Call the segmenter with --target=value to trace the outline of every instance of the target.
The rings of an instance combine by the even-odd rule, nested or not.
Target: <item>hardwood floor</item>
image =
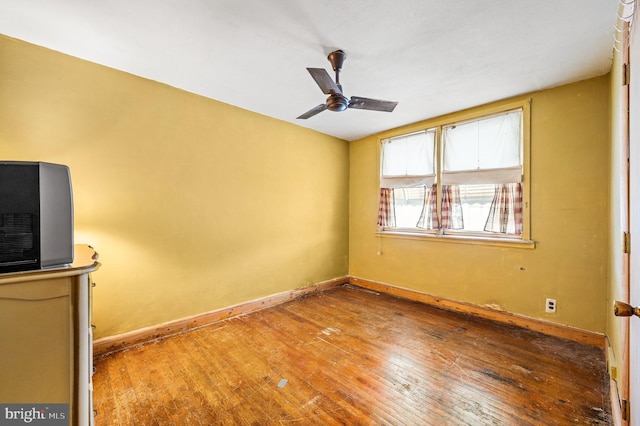
[[[609,424],[608,380],[603,350],[519,328],[433,308],[429,306],[347,285],[98,359],[94,379],[95,425],[269,425],[273,424],[330,425],[526,425]]]

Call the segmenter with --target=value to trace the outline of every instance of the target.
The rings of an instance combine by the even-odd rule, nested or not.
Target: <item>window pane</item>
[[[460,197],[463,212],[464,224],[463,231],[480,232],[486,232],[486,228],[495,196],[497,187],[505,187],[505,185],[487,184],[485,185],[459,185]],[[516,229],[516,206],[513,199],[510,203],[505,201],[506,205],[496,206],[497,210],[493,219],[499,222],[505,220],[505,230],[503,231],[498,227],[490,231],[514,236],[519,234]],[[511,196],[516,196],[516,192],[510,192]],[[500,210],[504,207],[504,211]]]
[[[403,228],[415,228],[418,222],[423,208],[425,193],[425,189],[422,185],[421,187],[403,188],[395,188],[393,191],[395,203],[396,227]]]
[[[471,122],[449,126],[443,128],[444,138],[444,171],[455,171],[502,168],[512,167],[521,165],[521,111],[519,110]]]
[[[486,185],[459,185],[460,191],[460,198],[462,205],[464,221],[464,230],[471,231],[476,231],[483,232],[489,213],[492,201],[494,197],[496,185],[492,184]]]
[[[427,131],[389,139],[383,141],[382,164],[382,176],[386,177],[403,176],[420,176],[433,175],[435,172],[434,164],[435,140],[435,131]]]

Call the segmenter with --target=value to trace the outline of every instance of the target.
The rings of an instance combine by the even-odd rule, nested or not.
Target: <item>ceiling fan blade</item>
[[[307,119],[327,109],[327,108],[326,104],[321,104],[317,106],[306,112],[298,117],[296,118],[299,119]]]
[[[398,103],[396,102],[381,100],[352,96],[349,103],[348,108],[371,110],[377,111],[392,112]]]
[[[321,89],[323,93],[327,94],[338,93],[343,93],[340,89],[336,84],[331,78],[325,69],[319,68],[306,68]]]

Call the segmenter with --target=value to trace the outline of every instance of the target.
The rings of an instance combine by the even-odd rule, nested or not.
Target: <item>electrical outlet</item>
[[[546,300],[545,311],[548,313],[555,313],[557,308],[556,301],[555,299],[547,298]]]

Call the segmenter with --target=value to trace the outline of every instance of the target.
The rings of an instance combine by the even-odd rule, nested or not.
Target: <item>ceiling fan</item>
[[[341,50],[337,50],[329,53],[328,58],[336,75],[335,83],[324,68],[307,68],[312,77],[324,93],[329,95],[325,103],[319,105],[299,116],[297,119],[307,119],[327,109],[338,112],[350,108],[378,111],[392,112],[398,103],[396,102],[353,96],[350,99],[343,95],[342,86],[339,80],[339,74],[347,54]]]

